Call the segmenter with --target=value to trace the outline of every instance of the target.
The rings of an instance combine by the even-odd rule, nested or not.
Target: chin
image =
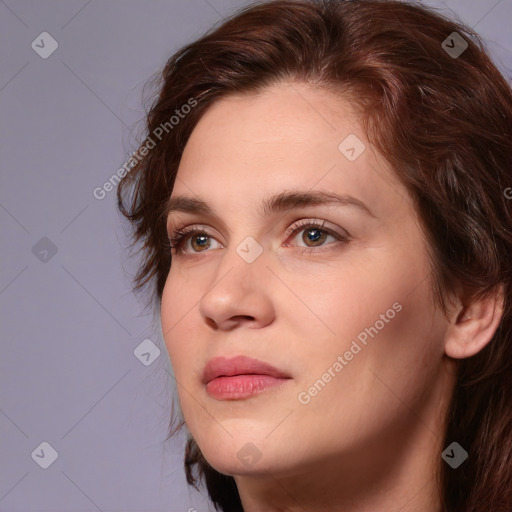
[[[283,461],[283,457],[276,457],[275,451],[276,447],[264,439],[266,434],[255,436],[249,436],[245,434],[239,436],[235,435],[222,443],[218,442],[218,437],[210,439],[205,443],[198,443],[201,449],[202,454],[210,465],[217,471],[228,476],[241,475],[249,475],[268,474],[269,471],[278,469],[277,465]],[[260,438],[264,442],[259,442]]]

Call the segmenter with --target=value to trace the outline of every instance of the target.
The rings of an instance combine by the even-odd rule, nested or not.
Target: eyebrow
[[[260,216],[269,216],[273,214],[291,210],[302,207],[309,207],[321,205],[331,205],[355,207],[372,217],[376,219],[376,216],[362,201],[352,196],[346,194],[340,195],[331,192],[315,191],[286,191],[263,200],[259,207],[258,212]],[[180,195],[178,196],[170,197],[165,206],[164,215],[166,219],[172,213],[177,212],[201,214],[219,219],[219,214],[206,202],[198,198]]]

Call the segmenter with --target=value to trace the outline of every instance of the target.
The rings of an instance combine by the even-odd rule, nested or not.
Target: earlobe
[[[450,320],[445,336],[445,353],[450,357],[458,359],[470,357],[481,351],[492,339],[499,325],[503,314],[504,302],[504,289],[501,284],[492,295],[481,299],[476,299],[467,305],[461,306],[455,311]]]

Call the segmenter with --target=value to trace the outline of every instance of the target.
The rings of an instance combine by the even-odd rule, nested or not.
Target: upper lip
[[[203,374],[203,383],[205,384],[214,379],[221,376],[231,376],[249,374],[254,374],[267,375],[279,378],[290,378],[288,375],[265,362],[245,356],[237,356],[232,358],[220,357],[212,358],[205,366]]]

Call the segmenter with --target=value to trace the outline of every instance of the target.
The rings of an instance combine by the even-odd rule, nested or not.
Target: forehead
[[[265,159],[287,158],[292,160],[306,157],[318,149],[324,149],[335,155],[340,137],[344,132],[358,134],[359,138],[364,138],[355,108],[348,99],[321,88],[294,82],[283,82],[266,88],[260,92],[241,95],[231,95],[217,100],[205,113],[193,131],[182,160],[201,156],[202,150],[207,150],[210,155],[230,156],[238,161],[252,158]]]
[[[362,128],[357,109],[348,98],[320,88],[296,82],[283,82],[254,94],[234,95],[219,99],[205,112],[193,131],[183,153],[172,195],[184,194],[210,198],[214,196],[219,202],[229,198],[240,206],[258,196],[267,196],[285,189],[326,189],[360,196],[366,202],[372,204],[387,198],[383,197],[389,191],[395,196],[400,185],[384,161],[370,145]],[[355,160],[349,160],[340,149],[345,140],[355,141],[364,149]],[[383,174],[388,183],[396,182],[391,190],[383,190]]]

